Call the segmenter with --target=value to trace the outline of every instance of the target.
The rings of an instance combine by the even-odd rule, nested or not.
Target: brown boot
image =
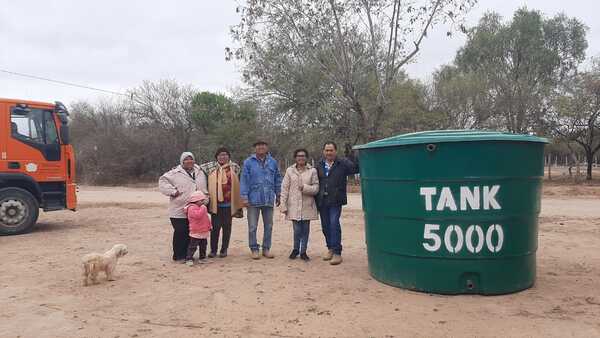
[[[270,253],[270,250],[265,250],[263,249],[262,255],[267,258],[271,259],[275,257],[274,255]]]
[[[341,255],[335,254],[333,254],[332,259],[330,261],[330,265],[337,265],[341,264],[343,260]]]
[[[261,259],[260,258],[260,256],[258,251],[252,251],[251,254],[251,258],[255,260]]]
[[[326,254],[322,257],[324,261],[329,261],[331,260],[333,256],[333,252],[332,250],[328,250],[328,253]]]

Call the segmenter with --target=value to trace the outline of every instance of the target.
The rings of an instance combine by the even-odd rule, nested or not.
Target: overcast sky
[[[147,0],[141,1],[106,0],[93,2],[77,0],[4,1],[0,10],[0,69],[29,74],[120,92],[138,85],[144,80],[174,79],[182,83],[189,83],[198,89],[227,92],[241,84],[235,64],[224,60],[224,47],[232,45],[228,28],[239,20],[235,10],[236,0],[190,0],[168,1]],[[600,9],[600,2],[593,0],[480,0],[478,6],[468,15],[468,24],[474,25],[485,11],[494,10],[509,19],[517,8],[524,6],[540,10],[548,16],[561,12],[578,18],[589,26],[588,39],[590,45],[587,55],[600,55],[600,20],[596,20]],[[107,94],[36,80],[23,78],[0,72],[0,97],[48,101],[58,100],[69,103],[79,99],[95,99]],[[448,38],[443,27],[438,27],[427,39],[417,60],[406,68],[410,75],[425,79],[440,65],[451,62],[457,49],[464,43],[464,36],[458,34]]]

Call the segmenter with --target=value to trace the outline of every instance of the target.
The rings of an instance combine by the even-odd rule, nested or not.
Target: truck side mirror
[[[61,127],[60,131],[60,135],[61,143],[65,145],[70,144],[70,139],[69,126],[64,124]]]
[[[61,122],[60,134],[61,144],[69,144],[70,140],[69,133],[69,128],[68,124],[69,120],[69,113],[66,107],[62,102],[56,101],[54,110],[58,117]]]
[[[56,101],[55,104],[55,108],[54,110],[63,125],[67,125],[69,120],[68,117],[69,117],[69,113],[65,105],[58,101]]]

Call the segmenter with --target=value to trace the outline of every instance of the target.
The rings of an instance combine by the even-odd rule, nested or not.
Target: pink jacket
[[[188,204],[185,208],[189,222],[189,236],[196,238],[208,238],[209,235],[212,228],[211,222],[208,215],[208,211],[206,205],[199,206],[196,204]]]

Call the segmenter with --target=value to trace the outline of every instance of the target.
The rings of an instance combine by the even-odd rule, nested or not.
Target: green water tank
[[[546,139],[528,135],[521,135],[489,131],[455,130],[423,132],[401,135],[358,146],[361,169],[361,181],[369,270],[374,278],[386,284],[419,291],[446,294],[501,294],[514,292],[531,287],[535,283],[538,228],[544,170],[543,156]]]

